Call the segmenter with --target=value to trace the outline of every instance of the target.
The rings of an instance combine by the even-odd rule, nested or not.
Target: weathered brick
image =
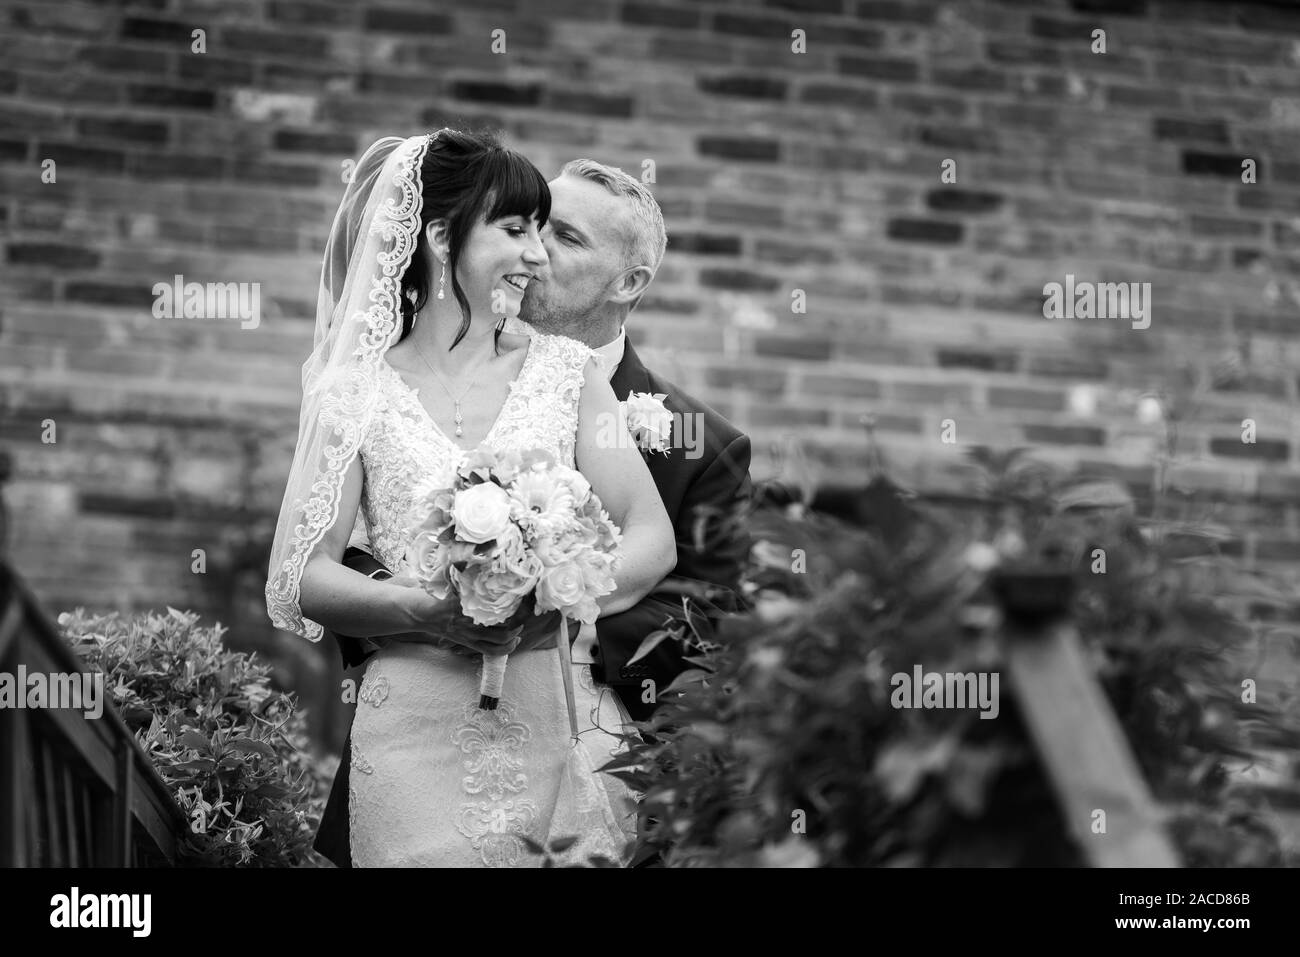
[[[265,162],[236,157],[234,161],[233,178],[239,181],[252,183],[292,185],[300,187],[313,187],[320,184],[322,177],[319,167],[296,164]]]
[[[1210,438],[1209,443],[1210,454],[1226,458],[1240,458],[1274,462],[1286,461],[1290,454],[1290,444],[1284,441],[1262,438],[1253,443],[1244,443],[1239,435],[1233,438]]]
[[[717,76],[701,76],[697,78],[696,83],[701,92],[717,95],[749,99],[770,100],[781,100],[785,98],[789,85],[785,79],[775,78],[758,75],[729,74]]]
[[[458,99],[515,106],[534,106],[540,104],[542,97],[542,89],[540,84],[517,84],[488,81],[476,81],[464,80],[452,84],[452,95]]]
[[[799,90],[799,98],[801,102],[819,105],[831,105],[855,107],[862,109],[873,109],[879,104],[879,94],[874,90],[842,84],[810,82]]]
[[[1017,354],[1006,352],[993,352],[942,348],[936,351],[936,364],[943,368],[967,368],[993,372],[1014,372],[1020,362]]]
[[[778,16],[738,14],[720,12],[713,15],[709,25],[714,32],[749,37],[769,38],[787,40],[794,25],[791,21]]]
[[[988,399],[990,407],[1044,411],[1063,411],[1065,407],[1065,397],[1063,392],[1010,387],[990,386],[988,390]]]
[[[938,4],[929,0],[858,0],[854,6],[854,16],[863,19],[872,19],[898,23],[921,24],[931,24],[935,21]]]
[[[402,8],[372,7],[364,11],[363,26],[366,30],[392,32],[404,34],[426,34],[438,36],[444,36],[453,34],[454,25],[451,18],[440,14]]]
[[[810,263],[832,265],[839,259],[834,249],[805,243],[797,243],[774,240],[758,239],[754,245],[754,255],[757,260],[789,264],[803,264]]]
[[[765,0],[765,5],[769,7],[805,13],[838,14],[845,12],[845,6],[846,0]]]
[[[801,426],[808,427],[829,426],[831,422],[831,413],[824,409],[801,408],[785,405],[770,405],[754,404],[751,408],[750,416],[756,427],[788,427]]]
[[[918,382],[896,381],[889,383],[888,387],[891,398],[900,403],[941,406],[946,405],[959,405],[969,408],[973,401],[973,390],[970,385],[939,382]]]
[[[49,158],[55,160],[58,168],[84,169],[101,173],[121,173],[125,166],[125,154],[118,150],[94,148],[62,143],[41,141],[37,143],[36,155],[42,159]]]
[[[980,65],[965,67],[953,67],[935,66],[932,71],[934,83],[940,86],[952,87],[962,91],[1002,92],[1008,88],[1008,80],[1004,72]]]
[[[1146,0],[1069,0],[1069,5],[1075,12],[1088,15],[1095,14],[1129,16],[1140,17],[1146,14],[1148,7]]]
[[[872,79],[893,82],[915,82],[919,77],[919,65],[916,61],[893,58],[879,57],[842,56],[838,58],[839,71],[846,75],[867,77]]]
[[[683,6],[674,6],[657,3],[649,3],[627,2],[622,5],[621,16],[623,22],[636,25],[686,29],[694,29],[700,26],[703,17],[698,10]]]
[[[1233,178],[1239,181],[1243,170],[1243,160],[1249,156],[1191,150],[1182,153],[1182,168],[1185,173],[1196,175],[1207,175]],[[1257,169],[1257,178],[1262,178]]]
[[[134,47],[124,48],[108,45],[86,48],[80,52],[79,57],[82,62],[97,72],[119,72],[147,74],[153,76],[165,73],[172,55],[164,51]],[[190,35],[187,29],[185,36],[188,41]],[[190,58],[182,57],[182,61]]]
[[[558,111],[577,113],[588,116],[611,117],[632,117],[634,100],[631,96],[605,95],[588,92],[551,90],[546,99],[546,106]]]
[[[1156,116],[1154,120],[1154,134],[1157,140],[1200,141],[1226,145],[1228,141],[1227,123],[1221,119],[1197,119],[1166,117]]]
[[[1027,424],[1022,427],[1023,434],[1026,441],[1048,445],[1082,445],[1099,446],[1105,444],[1105,431],[1100,428],[1081,426],[1063,426],[1039,424]]]
[[[161,154],[146,153],[130,155],[127,168],[130,174],[145,179],[220,179],[225,169],[226,160],[220,156],[201,154]]]
[[[92,269],[102,261],[102,255],[96,250],[83,247],[51,243],[27,242],[25,243],[11,243],[6,250],[6,260],[13,265],[35,265],[63,269],[77,270]]]
[[[1262,238],[1264,234],[1264,223],[1260,221],[1221,216],[1215,216],[1199,213],[1192,213],[1188,220],[1192,235],[1232,240]]]
[[[137,120],[121,117],[98,117],[96,118],[83,118],[78,121],[78,131],[80,136],[97,141],[123,141],[153,144],[163,144],[168,140],[169,128],[167,123],[147,120]]]
[[[707,268],[700,270],[700,282],[703,287],[740,291],[757,291],[772,292],[782,285],[779,279],[767,275],[739,269]]]
[[[356,23],[358,11],[351,5],[338,5],[331,3],[305,2],[298,0],[271,0],[267,9],[267,16],[272,21],[310,26],[347,26]]]
[[[948,244],[957,243],[962,240],[964,232],[962,224],[942,221],[904,218],[894,218],[887,222],[887,234],[890,238],[903,241]]]
[[[899,89],[890,92],[889,103],[892,108],[927,118],[939,118],[949,120],[961,120],[969,113],[969,105],[958,96],[951,94],[937,94],[907,89]]]
[[[280,130],[274,135],[273,144],[275,149],[287,152],[298,152],[331,155],[351,155],[356,147],[355,137],[349,134],[318,132],[303,130]]]
[[[700,136],[696,142],[697,151],[704,156],[714,156],[734,160],[752,162],[777,162],[780,158],[780,143],[774,139],[751,137],[744,138],[738,137]]]
[[[977,214],[996,211],[1003,206],[1005,199],[1001,194],[983,191],[954,188],[939,188],[928,191],[926,198],[927,204],[931,209],[942,212],[972,213]]]
[[[881,398],[883,392],[881,383],[877,380],[869,379],[863,376],[855,376],[839,374],[810,374],[803,377],[800,381],[803,390],[812,396],[825,395],[839,398],[869,400]]]
[[[996,131],[985,127],[967,127],[948,124],[941,125],[925,125],[920,128],[919,140],[925,146],[946,150],[960,150],[966,152],[997,152],[1000,148],[1000,141]]]
[[[802,336],[798,337],[771,335],[760,335],[754,339],[754,353],[759,356],[807,360],[829,360],[832,354],[832,343],[830,339],[818,336]]]
[[[146,17],[128,16],[122,21],[121,34],[124,38],[129,38],[154,41],[183,42],[187,48],[192,39],[192,31],[198,26],[185,22]]]
[[[178,70],[180,79],[199,83],[248,85],[254,81],[254,66],[251,62],[210,54],[203,55],[183,56],[178,57]]]
[[[1175,109],[1186,106],[1186,99],[1179,89],[1155,89],[1145,86],[1113,83],[1106,86],[1105,93],[1108,104],[1115,106],[1168,109]]]
[[[185,88],[152,84],[130,84],[127,89],[127,98],[131,103],[146,106],[210,110],[214,108],[216,101],[215,94],[210,90]]]
[[[732,235],[716,235],[697,233],[682,233],[674,232],[669,238],[668,250],[699,255],[739,255],[741,251],[740,237]]]
[[[235,54],[261,54],[319,61],[328,58],[330,51],[328,40],[323,36],[296,31],[279,32],[241,28],[233,28],[223,31],[223,49]]]
[[[773,397],[778,397],[785,391],[787,374],[779,369],[757,368],[738,368],[716,367],[707,370],[705,380],[708,387],[724,389],[740,389]]]
[[[65,296],[69,301],[121,306],[151,307],[153,299],[150,282],[144,281],[133,284],[112,283],[85,280],[68,283],[65,288]]]

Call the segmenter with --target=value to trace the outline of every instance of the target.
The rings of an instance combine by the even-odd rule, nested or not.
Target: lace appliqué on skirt
[[[515,719],[513,707],[503,699],[496,710],[483,710],[474,702],[466,707],[461,722],[452,731],[452,741],[463,756],[462,765],[466,773],[462,781],[463,790],[470,795],[484,795],[489,799],[462,803],[456,827],[480,854],[484,865],[490,867],[517,867],[527,850],[521,838],[529,835],[538,815],[536,804],[526,797],[516,797],[528,789],[528,779],[523,770],[522,750],[531,738],[529,726]]]

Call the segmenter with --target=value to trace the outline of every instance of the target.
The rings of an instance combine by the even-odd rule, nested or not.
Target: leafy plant
[[[1006,652],[991,576],[994,567],[1051,570],[1072,585],[1067,611],[1167,820],[1176,848],[1190,865],[1276,865],[1292,860],[1264,798],[1236,772],[1300,741],[1300,720],[1293,696],[1245,703],[1241,685],[1261,635],[1260,600],[1294,608],[1294,599],[1259,574],[1244,572],[1212,546],[1220,532],[1192,520],[1140,520],[1124,487],[1097,478],[1069,477],[1016,451],[977,454],[985,507],[959,518],[922,504],[879,473],[863,491],[856,527],[810,511],[801,504],[752,508],[731,517],[749,526],[756,540],[746,577],[754,610],[729,621],[716,648],[703,649],[638,740],[606,769],[644,791],[641,852],[658,851],[668,866],[1082,865],[1008,687],[1002,687],[1000,719],[987,722],[970,709],[898,709],[891,705],[891,676],[924,662],[926,672],[1004,672]],[[1105,574],[1095,573],[1098,549],[1105,554]]]
[[[295,697],[270,689],[270,669],[250,654],[228,651],[222,646],[222,626],[202,627],[196,614],[171,609],[165,614],[149,613],[125,620],[116,614],[97,616],[78,611],[59,615],[59,623],[74,651],[91,667],[105,673],[105,687],[191,823],[181,850],[184,863],[203,866],[300,866],[318,863],[310,843],[325,800],[324,784],[308,755],[303,713],[296,709]]]

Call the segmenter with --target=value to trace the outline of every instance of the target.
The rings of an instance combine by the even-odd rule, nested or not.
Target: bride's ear
[[[425,228],[425,238],[436,259],[441,262],[448,258],[450,242],[450,227],[447,219],[437,219],[429,222]]]

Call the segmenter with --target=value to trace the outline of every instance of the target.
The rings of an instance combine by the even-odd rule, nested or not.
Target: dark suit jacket
[[[709,406],[645,369],[630,342],[610,383],[619,401],[626,400],[630,391],[667,395],[664,403],[670,412],[693,417],[691,432],[674,426],[670,454],[646,454],[647,463],[677,536],[677,565],[665,589],[650,594],[630,610],[598,620],[593,678],[611,686],[635,721],[648,720],[656,706],[643,691],[647,678],[661,691],[686,667],[676,642],[662,642],[645,658],[631,665],[626,664],[647,635],[684,614],[680,590],[672,590],[672,580],[702,582],[736,593],[750,542],[742,535],[732,533],[719,537],[711,526],[706,533],[706,548],[696,548],[695,525],[701,506],[725,512],[750,498],[750,439]],[[340,867],[351,867],[347,799],[350,759],[349,737],[313,847]],[[336,635],[345,667],[356,667],[369,655],[358,639]],[[384,574],[383,565],[364,552],[350,548],[344,563],[366,574]],[[700,630],[712,630],[718,615],[690,604],[689,614]],[[684,439],[698,445],[696,451],[681,447]]]

